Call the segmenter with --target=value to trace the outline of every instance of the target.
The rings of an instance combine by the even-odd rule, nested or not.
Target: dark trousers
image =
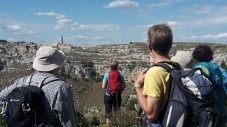
[[[105,94],[104,97],[105,111],[106,114],[108,114],[112,112],[112,109],[114,109],[114,111],[118,111],[116,110],[120,109],[122,99],[120,94],[116,94],[109,96]]]

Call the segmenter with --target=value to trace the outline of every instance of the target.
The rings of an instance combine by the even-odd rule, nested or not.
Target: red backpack
[[[107,92],[109,95],[113,95],[117,92],[119,92],[121,95],[122,89],[122,83],[121,79],[120,74],[117,70],[111,70],[108,75],[108,83]]]

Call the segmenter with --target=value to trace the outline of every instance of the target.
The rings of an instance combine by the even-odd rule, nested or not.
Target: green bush
[[[135,109],[134,105],[138,103],[136,98],[134,99],[129,99],[126,104],[125,106],[126,110],[133,111],[135,111]]]
[[[0,127],[6,127],[6,125],[7,127],[6,122],[3,116],[1,114],[0,116]]]
[[[89,123],[87,119],[85,118],[83,114],[77,111],[76,112],[76,121],[77,127],[89,127]]]
[[[109,119],[109,127],[132,127],[132,126],[136,125],[136,114],[135,112],[127,111],[120,111],[113,113]]]
[[[222,61],[221,65],[220,66],[225,69],[227,69],[227,66],[225,61]]]

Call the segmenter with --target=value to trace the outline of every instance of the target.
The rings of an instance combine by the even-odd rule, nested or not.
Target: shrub
[[[136,116],[135,112],[125,111],[120,111],[113,113],[109,118],[109,127],[132,127],[132,126],[136,125]]]
[[[125,106],[126,110],[133,111],[135,111],[135,109],[134,105],[138,103],[136,98],[132,99],[129,99],[126,104]]]
[[[89,122],[88,121],[84,116],[83,114],[77,111],[76,112],[76,121],[77,127],[88,127],[89,126]]]
[[[0,127],[6,127],[7,126],[6,123],[5,119],[1,114],[0,117]]]

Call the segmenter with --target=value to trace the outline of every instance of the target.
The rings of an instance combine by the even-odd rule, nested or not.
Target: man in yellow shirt
[[[146,115],[148,119],[152,122],[156,122],[158,119],[167,101],[168,97],[168,87],[170,74],[163,68],[161,67],[155,66],[146,71],[146,70],[143,71],[139,74],[135,83],[134,89],[137,95],[138,101],[142,109]],[[155,64],[164,61],[168,61],[170,62],[169,52],[172,46],[172,43],[173,37],[171,28],[168,25],[164,24],[158,24],[149,28],[148,33],[148,45],[150,52],[150,62],[151,64]],[[158,124],[153,124],[154,127],[156,127],[161,126]],[[143,85],[143,90],[142,88]]]

